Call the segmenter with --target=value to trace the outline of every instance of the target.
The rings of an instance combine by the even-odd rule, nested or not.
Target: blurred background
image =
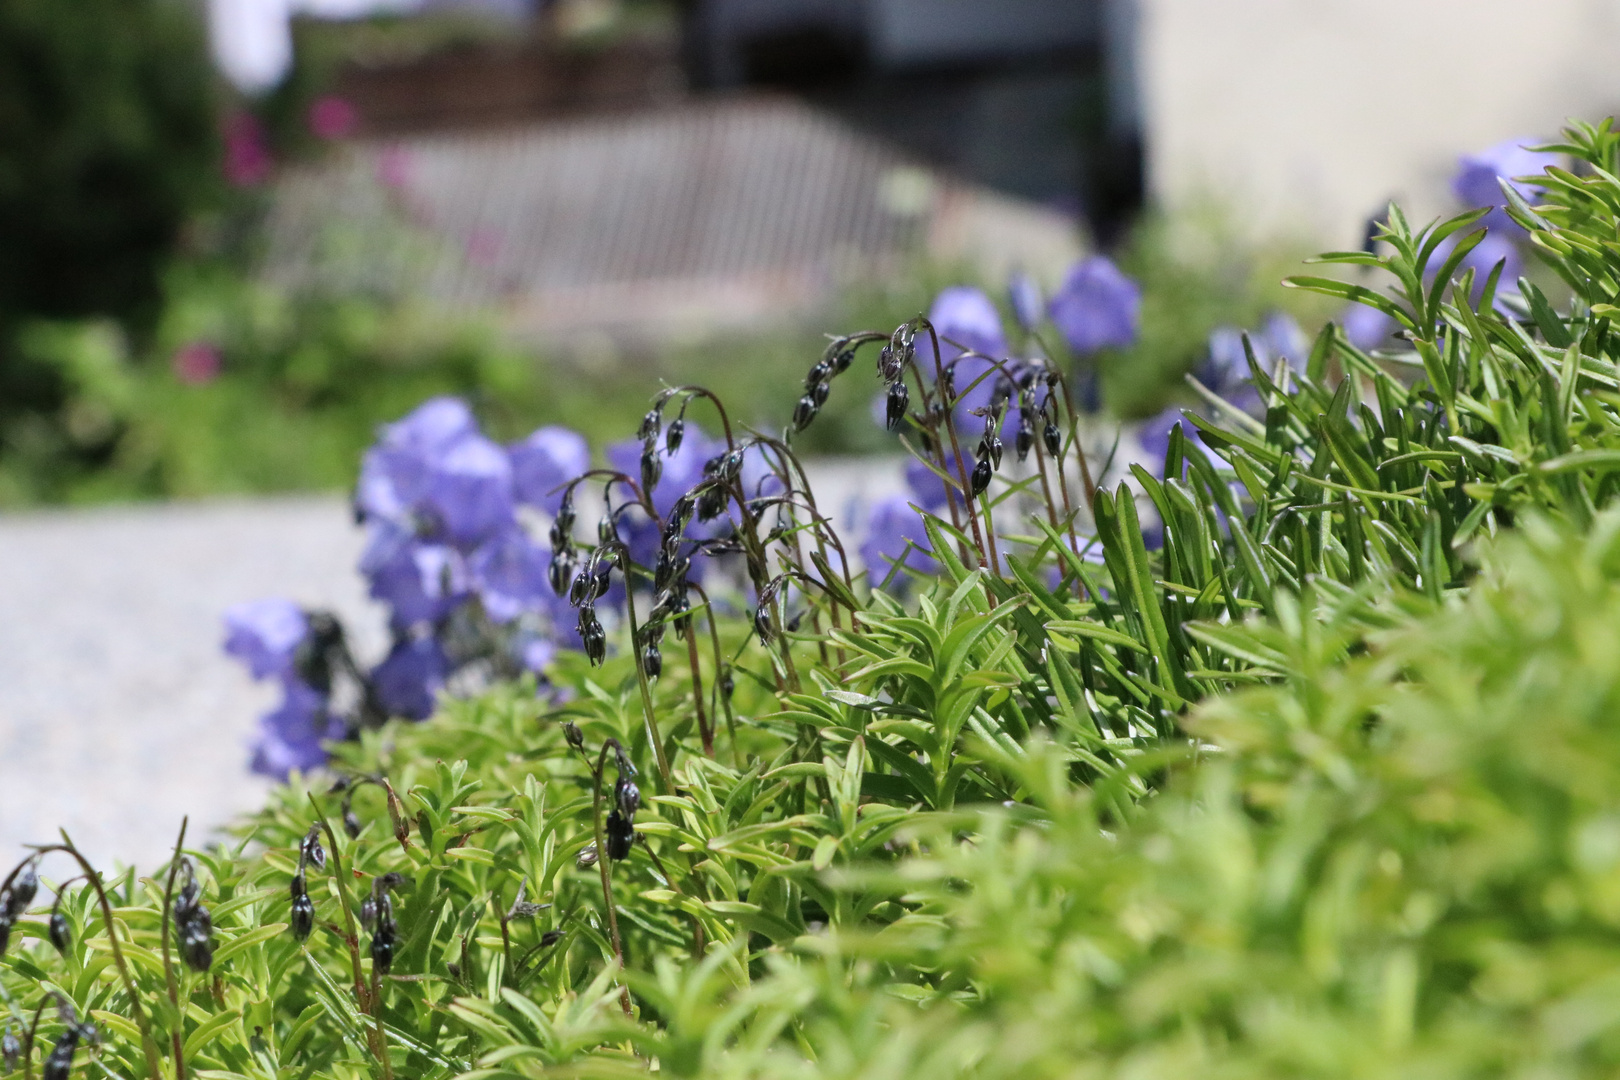
[[[367,621],[343,499],[377,427],[440,392],[465,396],[498,439],[565,422],[599,444],[629,434],[661,379],[719,387],[743,421],[780,427],[827,332],[894,327],[951,284],[980,284],[1004,310],[1008,275],[1025,271],[1049,291],[1082,254],[1105,251],[1144,288],[1138,343],[1105,357],[1104,404],[1121,420],[1155,413],[1205,353],[1211,331],[1287,311],[1312,330],[1337,314],[1282,290],[1277,281],[1314,249],[1355,247],[1392,197],[1419,219],[1457,209],[1450,185],[1460,156],[1511,140],[1554,135],[1565,118],[1608,116],[1620,99],[1620,70],[1601,52],[1620,32],[1620,0],[1542,0],[1532,13],[1500,0],[489,0],[0,0],[0,746],[0,848],[51,833],[105,776],[106,811],[75,817],[119,857],[146,857],[199,801],[216,820],[258,798],[242,777],[241,743],[267,696],[217,654],[223,606],[275,591]],[[843,456],[899,453],[859,394],[842,394],[805,435],[812,453]],[[155,843],[124,836],[150,816]]]

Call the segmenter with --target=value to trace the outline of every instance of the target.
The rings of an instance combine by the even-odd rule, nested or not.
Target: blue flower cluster
[[[366,672],[356,664],[335,618],[303,611],[289,600],[263,600],[234,607],[226,615],[226,651],[244,661],[255,678],[275,678],[285,691],[281,706],[261,718],[252,761],[255,771],[278,777],[325,762],[324,743],[392,717],[425,719],[446,682],[463,670],[507,678],[528,670],[541,676],[559,644],[575,644],[566,603],[552,583],[551,547],[531,532],[532,522],[558,511],[564,486],[589,468],[589,447],[581,435],[560,427],[545,427],[509,447],[485,437],[466,402],[447,397],[430,400],[383,431],[363,460],[355,497],[355,514],[368,533],[360,565],[371,596],[387,605],[392,644],[387,657]],[[350,701],[340,705],[340,692],[347,683]]]

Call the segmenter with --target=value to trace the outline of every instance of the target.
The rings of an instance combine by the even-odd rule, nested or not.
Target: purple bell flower
[[[284,698],[280,705],[260,719],[258,733],[252,745],[251,770],[256,773],[285,781],[293,769],[308,771],[324,764],[329,758],[323,742],[341,739],[345,734],[342,723],[328,714],[326,697],[296,678],[283,679]]]
[[[1127,348],[1137,341],[1142,291],[1137,283],[1126,276],[1106,257],[1098,255],[1082,260],[1073,267],[1049,303],[1049,314],[1070,347],[1078,355],[1089,356],[1105,348]]]
[[[907,488],[916,504],[926,510],[933,512],[946,506],[949,500],[946,482],[923,462],[915,458],[909,458],[906,463],[904,473]]]
[[[1356,348],[1367,351],[1389,346],[1398,327],[1397,321],[1380,310],[1366,304],[1352,303],[1345,310],[1341,317],[1341,326],[1347,338]]]
[[[486,541],[469,557],[468,568],[471,585],[478,594],[489,617],[497,623],[508,623],[527,612],[539,610],[552,593],[548,579],[550,552],[546,546],[537,543],[515,524]]]
[[[1549,167],[1558,163],[1558,155],[1526,149],[1540,140],[1527,137],[1504,141],[1477,153],[1461,157],[1451,186],[1456,197],[1468,207],[1492,207],[1491,212],[1481,221],[1485,226],[1511,232],[1520,229],[1506,213],[1506,200],[1499,181],[1542,173]],[[1516,182],[1514,189],[1528,201],[1539,194],[1539,188]]]
[[[1033,332],[1042,320],[1045,302],[1039,285],[1031,275],[1019,270],[1011,276],[1008,286],[1008,299],[1016,320],[1025,331]]]
[[[436,639],[430,637],[397,640],[388,656],[371,671],[371,679],[381,703],[390,714],[416,720],[426,719],[433,712],[435,694],[444,684],[449,672],[449,661]]]
[[[1286,359],[1292,369],[1298,372],[1304,371],[1309,357],[1311,342],[1296,320],[1284,312],[1274,311],[1266,316],[1256,337],[1263,348],[1263,353],[1266,360],[1274,363],[1277,358]]]
[[[392,608],[391,624],[400,629],[422,622],[437,622],[465,599],[470,587],[463,557],[455,550],[444,545],[425,543],[412,534],[389,522],[373,524],[370,538],[360,563],[361,572],[369,581],[369,594]]]
[[[364,457],[357,501],[363,512],[393,519],[415,509],[427,495],[433,466],[445,452],[459,441],[478,432],[477,422],[466,403],[453,397],[438,397],[425,402],[399,421],[383,427],[378,442]]]
[[[940,357],[942,363],[948,363],[966,349],[999,359],[1005,355],[1007,347],[1000,316],[993,303],[982,290],[969,286],[954,286],[942,290],[935,299],[928,317],[940,339]],[[919,350],[919,362],[925,373],[932,374],[932,357],[923,358]],[[958,345],[953,347],[946,339],[950,339]]]
[[[224,613],[227,635],[223,650],[246,664],[255,679],[290,675],[297,651],[308,633],[308,621],[303,611],[292,601],[280,598],[270,598],[234,605]]]
[[[476,434],[463,437],[444,449],[430,467],[424,501],[450,539],[458,544],[472,546],[510,524],[514,514],[512,465],[503,449],[487,438]]]
[[[893,567],[903,559],[905,567],[922,574],[938,573],[939,565],[931,554],[927,533],[919,513],[902,495],[880,500],[873,505],[868,521],[867,536],[860,549],[861,558],[867,568],[869,580],[875,587],[883,582]],[[903,570],[890,581],[897,582],[903,579]],[[914,545],[908,552],[907,541]]]
[[[547,426],[538,429],[525,439],[509,447],[515,497],[519,502],[539,508],[549,514],[556,514],[564,494],[558,488],[586,472],[590,466],[589,446],[583,436],[562,426]]]

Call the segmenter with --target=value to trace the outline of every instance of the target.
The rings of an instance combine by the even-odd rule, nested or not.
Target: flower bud
[[[649,641],[642,654],[641,663],[643,672],[648,679],[655,680],[661,676],[662,666],[661,650],[656,643]]]
[[[342,815],[342,823],[346,834],[352,839],[357,839],[361,831],[362,823],[352,809],[346,809]]]
[[[211,966],[214,951],[211,939],[211,916],[205,907],[197,906],[178,938],[182,959],[194,972],[206,972]]]
[[[72,1025],[59,1036],[44,1064],[42,1074],[44,1080],[67,1080],[72,1072],[73,1060],[76,1050],[83,1033],[79,1025]]]
[[[641,806],[641,797],[638,786],[631,780],[622,776],[617,781],[615,787],[615,797],[619,811],[623,814],[626,819],[633,820],[634,816]]]
[[[719,689],[724,699],[730,700],[734,694],[735,686],[732,668],[728,665],[722,669],[719,681]]]
[[[590,841],[576,854],[576,868],[582,870],[590,869],[598,863],[599,853],[595,841]]]
[[[809,395],[818,410],[824,406],[830,395],[830,384],[826,383],[819,383],[809,390]]]
[[[906,415],[909,403],[909,392],[904,381],[896,380],[890,384],[886,401],[886,427],[892,431],[898,429]]]
[[[71,931],[67,920],[60,910],[53,909],[50,915],[48,923],[48,937],[51,943],[64,957],[71,944]]]
[[[640,461],[640,476],[643,493],[649,497],[661,478],[663,465],[656,440],[650,438],[644,445]]]
[[[824,359],[815,364],[809,371],[806,377],[804,385],[807,393],[811,391],[817,386],[825,382],[833,373],[833,366],[830,360]]]
[[[572,721],[566,721],[563,725],[565,740],[570,747],[577,751],[583,751],[585,746],[583,731]]]
[[[576,575],[570,585],[568,599],[570,605],[578,607],[586,603],[588,594],[592,588],[592,567],[588,565]]]
[[[1026,418],[1021,418],[1015,439],[1015,449],[1017,457],[1020,462],[1025,461],[1034,443],[1034,433],[1032,423]]]
[[[392,919],[380,920],[376,931],[373,935],[370,948],[374,971],[380,975],[386,975],[390,971],[395,949],[397,931]]]
[[[359,921],[364,929],[370,932],[375,925],[377,916],[377,903],[373,896],[367,895],[361,902],[359,913]]]
[[[667,455],[672,456],[678,452],[683,442],[684,436],[684,419],[678,417],[668,425],[665,434],[665,451]]]
[[[304,839],[301,846],[301,859],[306,859],[320,869],[324,869],[326,862],[326,854],[319,838],[319,824],[312,824],[309,832]]]
[[[697,505],[697,515],[699,520],[705,522],[715,519],[725,512],[728,499],[728,494],[724,488],[716,484],[708,486],[704,489]]]
[[[646,440],[655,437],[661,426],[661,410],[655,407],[645,414],[637,433],[637,439]]]
[[[1061,450],[1061,435],[1056,424],[1048,421],[1043,428],[1042,437],[1047,453],[1054,458],[1059,457]]]
[[[754,614],[754,629],[762,644],[768,644],[772,636],[772,625],[769,607],[767,603],[762,603],[756,610]]]

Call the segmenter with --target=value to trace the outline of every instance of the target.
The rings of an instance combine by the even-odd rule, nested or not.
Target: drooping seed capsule
[[[768,604],[762,603],[756,610],[754,614],[754,629],[762,644],[768,644],[772,636],[772,624]]]
[[[605,835],[608,857],[614,861],[620,861],[628,857],[634,841],[634,829],[632,823],[622,815],[615,807],[610,813],[605,823]]]
[[[359,914],[359,919],[363,928],[370,932],[376,924],[377,906],[375,897],[368,895],[361,902]]]
[[[566,721],[563,726],[565,740],[569,746],[577,751],[583,751],[585,743],[583,732],[573,721]]]
[[[904,381],[897,380],[890,384],[886,400],[886,426],[890,431],[897,430],[905,418],[909,403],[909,392]]]
[[[724,487],[714,484],[704,488],[697,504],[697,516],[700,521],[707,522],[719,517],[725,510],[728,500],[728,495]]]
[[[571,606],[578,607],[585,603],[588,595],[593,587],[592,582],[593,575],[591,565],[588,565],[576,575],[570,585],[568,593],[568,600]]]
[[[641,804],[641,795],[638,787],[632,780],[621,776],[615,784],[615,799],[620,812],[628,819],[633,819]]]
[[[576,558],[572,547],[554,547],[547,571],[548,581],[555,595],[562,596],[566,594],[571,583],[576,563]]]
[[[1061,449],[1061,435],[1056,424],[1048,421],[1043,428],[1042,436],[1046,451],[1051,456],[1055,458],[1059,456]]]
[[[1015,438],[1015,448],[1017,459],[1021,462],[1025,461],[1034,443],[1034,436],[1033,425],[1026,419],[1021,419]]]
[[[809,394],[818,410],[826,403],[830,394],[830,384],[826,383],[819,383],[810,389]]]
[[[294,875],[290,889],[292,901],[290,919],[290,927],[296,939],[301,942],[307,939],[313,929],[315,913],[314,905],[307,893],[303,874]]]
[[[618,538],[616,515],[610,511],[598,520],[598,544],[605,547],[615,542]]]
[[[376,931],[373,935],[370,948],[374,969],[379,975],[386,975],[390,971],[396,943],[396,931],[392,919],[380,921]]]
[[[554,519],[555,535],[566,537],[571,535],[576,515],[573,499],[574,492],[573,487],[569,486],[565,489]]]
[[[856,350],[852,347],[847,347],[839,350],[833,354],[832,361],[834,373],[839,374],[847,370],[853,361]]]
[[[211,936],[212,925],[211,916],[207,909],[199,905],[192,913],[179,937],[181,955],[184,961],[194,972],[206,972],[211,966],[214,951]]]
[[[818,407],[816,402],[812,396],[806,394],[799,399],[795,408],[792,421],[795,431],[803,431],[811,424],[817,415]]]
[[[66,916],[59,910],[52,909],[48,923],[48,936],[51,943],[59,953],[65,956],[71,944],[71,932]]]
[[[672,456],[678,452],[684,440],[684,419],[678,417],[668,425],[665,434],[665,450],[667,455]]]
[[[351,839],[358,839],[362,828],[362,822],[351,808],[342,813],[342,822],[346,835]]]
[[[592,840],[580,850],[576,856],[576,867],[581,870],[591,869],[597,864],[599,855],[596,843]]]
[[[642,671],[649,680],[656,680],[661,676],[662,666],[661,650],[656,643],[648,642],[641,657]]]
[[[581,607],[577,625],[577,629],[582,641],[582,645],[588,659],[593,666],[600,666],[605,661],[606,643],[605,632],[592,607]]]
[[[79,1025],[72,1025],[58,1037],[44,1065],[42,1073],[44,1080],[67,1080],[71,1073],[74,1056],[82,1035]]]
[[[637,439],[646,440],[656,436],[661,426],[661,409],[653,408],[645,414],[637,433]]]
[[[877,360],[877,368],[880,378],[886,383],[894,381],[900,374],[899,364],[895,359],[891,345],[885,344],[880,351]]]
[[[1000,469],[1004,451],[1004,443],[999,434],[992,432],[987,437],[987,450],[994,470]],[[999,428],[999,423],[995,426]]]
[[[310,831],[304,839],[302,847],[302,855],[305,857],[319,869],[324,869],[326,862],[326,855],[319,838],[319,825],[311,825]]]
[[[33,859],[24,864],[12,883],[6,901],[4,914],[14,921],[25,912],[37,893],[38,881]]]
[[[653,491],[662,475],[662,460],[656,440],[650,438],[644,445],[640,461],[640,476],[643,493],[650,495]]]
[[[971,493],[973,497],[979,496],[988,488],[993,472],[990,461],[987,457],[979,457],[976,462],[970,478]]]
[[[745,455],[745,450],[739,447],[724,455],[716,474],[724,481],[729,483],[734,480],[740,475]]]
[[[807,393],[830,377],[833,373],[832,363],[825,359],[816,363],[808,372],[804,384]]]
[[[719,689],[724,699],[728,700],[732,698],[735,690],[735,682],[731,667],[727,665],[722,670],[719,680]]]

